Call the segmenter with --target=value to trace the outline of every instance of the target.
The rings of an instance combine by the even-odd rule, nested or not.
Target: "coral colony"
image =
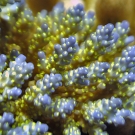
[[[106,123],[112,123],[116,126],[125,124],[125,119],[130,119],[135,121],[135,46],[133,45],[134,37],[132,36],[128,36],[129,29],[129,23],[125,20],[114,25],[109,23],[104,26],[100,25],[95,28],[96,17],[93,12],[85,12],[83,5],[79,4],[66,10],[65,11],[63,3],[59,3],[49,12],[43,10],[35,16],[32,15],[32,12],[24,1],[6,0],[8,1],[1,0],[1,11],[0,15],[1,19],[0,56],[0,135],[57,135],[81,135],[81,132],[87,133],[91,135],[109,135],[106,131]]]

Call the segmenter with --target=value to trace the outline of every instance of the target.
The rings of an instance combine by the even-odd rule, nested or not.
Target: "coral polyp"
[[[96,17],[93,11],[85,12],[83,5],[81,4],[65,9],[63,3],[57,3],[50,12],[45,9],[35,15],[24,0],[16,1],[12,1],[2,1],[6,3],[1,3],[1,16],[0,59],[0,134],[5,135],[52,135],[50,134],[59,135],[81,135],[81,132],[87,133],[91,135],[108,135],[106,128],[106,123],[111,124],[113,123],[115,126],[124,125],[127,118],[135,121],[135,89],[135,55],[134,36],[127,34],[130,30],[130,24],[125,20],[116,23],[115,25],[110,23],[96,26]]]

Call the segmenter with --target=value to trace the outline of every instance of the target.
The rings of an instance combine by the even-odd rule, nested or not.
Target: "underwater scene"
[[[58,0],[0,0],[0,135],[135,135],[135,37],[135,4],[134,0]]]

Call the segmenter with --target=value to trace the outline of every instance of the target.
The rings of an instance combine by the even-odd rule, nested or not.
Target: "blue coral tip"
[[[81,4],[77,4],[76,7],[76,9],[79,9],[80,11],[84,10],[84,6]]]
[[[41,25],[41,29],[45,32],[49,31],[48,30],[48,25],[45,23],[44,23]]]
[[[76,42],[76,38],[74,36],[70,36],[68,39],[68,41],[72,44],[74,44]]]
[[[134,36],[129,36],[125,39],[124,43],[125,41],[125,45],[127,45],[134,41],[135,40]]]
[[[90,10],[87,14],[87,18],[90,19],[94,17],[95,13],[91,11]]]
[[[129,27],[129,22],[124,20],[124,22],[123,20],[121,24],[122,28],[123,28],[127,30]]]
[[[105,30],[108,34],[108,32],[112,32],[114,28],[114,25],[110,23],[109,22],[106,26],[105,24]]]
[[[39,51],[38,53],[38,57],[41,59],[45,59],[45,53],[43,51]]]

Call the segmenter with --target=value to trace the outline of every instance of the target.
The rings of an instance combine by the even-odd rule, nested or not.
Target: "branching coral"
[[[0,133],[4,135],[19,135],[17,134],[26,135],[47,135],[51,134],[58,135],[62,134],[67,135],[81,135],[80,128],[84,132],[93,135],[107,135],[105,123],[114,123],[116,126],[125,124],[125,119],[128,118],[135,121],[135,109],[134,105],[135,93],[135,46],[131,43],[134,41],[134,37],[128,35],[130,27],[127,21],[118,22],[115,26],[113,24],[109,23],[104,26],[100,25],[95,29],[95,22],[96,17],[93,12],[85,12],[83,5],[79,4],[66,10],[65,9],[63,3],[58,3],[51,12],[43,10],[34,16],[23,0],[19,3],[14,1],[15,13],[10,7],[14,5],[8,5],[4,8],[2,8],[2,18],[4,19],[8,17],[5,22],[8,27],[1,27],[2,34],[0,40],[0,48],[1,52],[0,59],[0,116]],[[6,8],[8,12],[4,12]]]
[[[130,33],[134,34],[135,33],[134,28],[135,30],[135,22],[134,18],[135,12],[135,4],[134,0],[127,0],[129,1],[123,0],[104,0],[104,2],[101,1],[103,0],[94,0],[96,1],[95,4],[95,10],[98,22],[99,25],[99,23],[103,25],[104,25],[109,22],[113,23],[114,24],[119,21],[126,20],[130,22],[130,25],[131,29]]]

